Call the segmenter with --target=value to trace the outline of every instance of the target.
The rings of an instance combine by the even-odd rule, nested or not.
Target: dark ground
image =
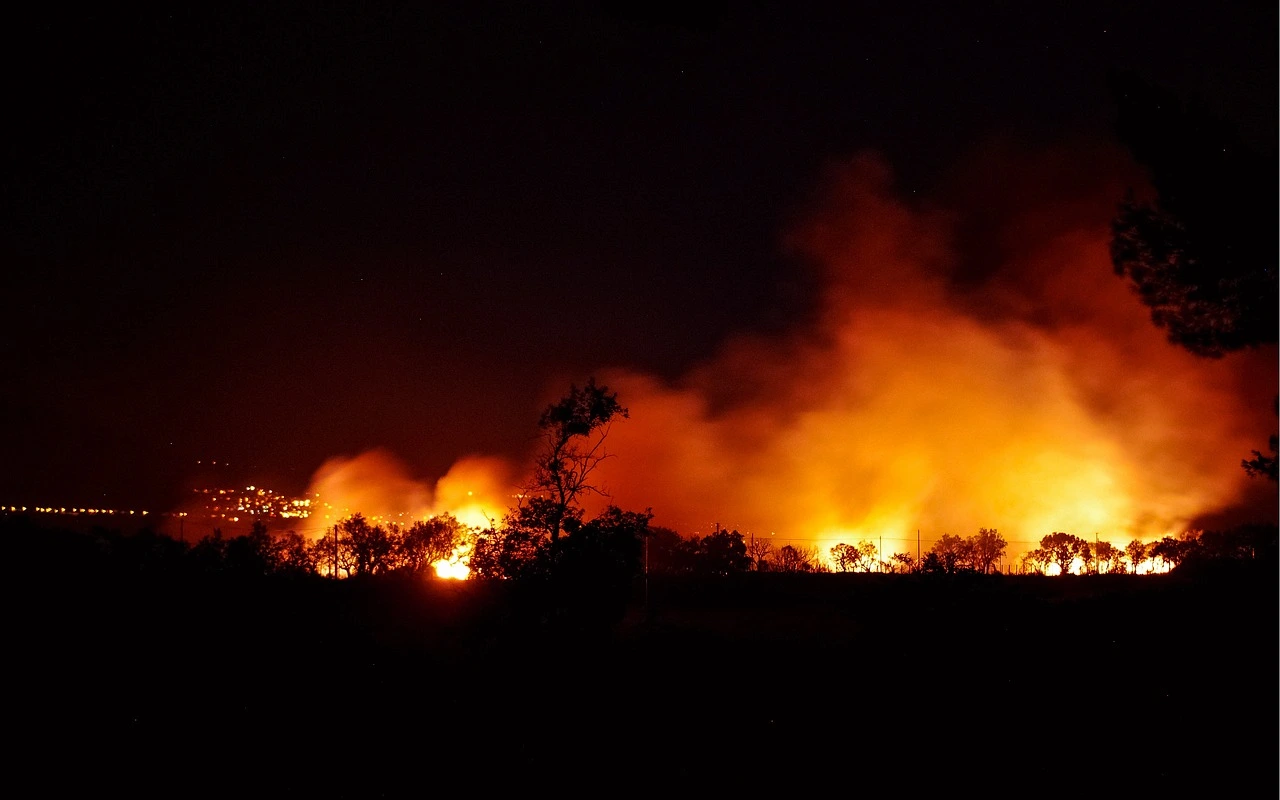
[[[566,604],[527,586],[413,580],[232,582],[190,577],[52,573],[26,587],[14,609],[12,752],[40,795],[117,790],[129,797],[258,794],[365,797],[467,793],[630,795],[702,790],[790,794],[947,791],[1007,794],[1275,797],[1278,789],[1277,594],[1275,570],[1235,568],[1210,574],[1068,578],[747,575],[723,579],[653,580],[647,613],[639,591],[619,621],[605,601]]]

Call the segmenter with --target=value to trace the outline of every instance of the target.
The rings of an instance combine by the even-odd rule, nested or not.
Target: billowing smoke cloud
[[[759,534],[821,546],[882,537],[885,552],[914,550],[917,529],[928,543],[943,533],[973,534],[981,527],[999,527],[1016,554],[1058,530],[1120,543],[1187,529],[1200,516],[1238,501],[1249,480],[1238,464],[1275,424],[1269,408],[1276,381],[1274,351],[1206,362],[1169,345],[1109,266],[1106,226],[1123,187],[1114,180],[1081,181],[1078,174],[1097,167],[1053,153],[1051,158],[991,159],[985,175],[1002,176],[960,192],[972,206],[919,210],[895,197],[889,168],[874,156],[862,155],[835,172],[821,206],[788,240],[795,253],[821,270],[826,288],[817,318],[783,341],[747,337],[728,343],[718,358],[672,385],[621,369],[602,376],[631,410],[631,419],[613,427],[601,476],[616,504],[654,509],[657,524],[705,532],[716,522]],[[981,217],[980,239],[961,247],[968,220]],[[1052,197],[1065,183],[1068,197]]]
[[[459,460],[433,486],[411,477],[405,464],[386,450],[374,449],[352,457],[337,457],[327,460],[314,474],[307,494],[316,502],[314,514],[321,521],[336,521],[358,512],[374,519],[405,523],[449,512],[465,524],[485,528],[510,505],[511,467],[504,459],[472,456]]]
[[[438,480],[435,486],[432,514],[451,513],[463,523],[474,527],[485,528],[494,525],[514,502],[512,495],[515,472],[510,463],[502,458],[472,456],[456,462],[444,476]]]
[[[999,528],[1015,556],[1055,530],[1122,543],[1185,530],[1203,516],[1238,503],[1251,487],[1238,463],[1275,428],[1270,401],[1276,385],[1275,349],[1209,362],[1168,344],[1122,281],[1113,276],[1107,252],[1108,223],[1133,169],[1115,151],[1065,149],[1028,157],[997,147],[971,162],[932,208],[909,204],[895,194],[891,170],[874,155],[861,155],[832,172],[824,195],[786,242],[796,261],[819,271],[824,290],[815,315],[786,337],[743,336],[726,342],[718,356],[673,384],[625,369],[600,373],[632,414],[612,427],[598,481],[612,496],[592,501],[655,511],[655,522],[686,533],[705,532],[718,523],[760,536],[827,548],[840,541],[872,540],[887,553],[914,550],[918,530],[925,548],[942,533],[970,535],[982,527]],[[464,459],[430,491],[385,452],[330,461],[318,472],[312,488],[335,506],[372,514],[460,513],[473,525],[501,516],[521,475],[500,459]]]

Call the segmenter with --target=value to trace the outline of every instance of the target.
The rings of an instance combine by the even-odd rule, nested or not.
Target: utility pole
[[[644,542],[644,576],[643,597],[645,613],[647,618],[649,612],[649,554],[650,540],[653,534],[646,530]]]
[[[336,523],[333,527],[334,542],[333,551],[333,564],[332,573],[333,579],[337,580],[338,560],[338,526]]]
[[[920,563],[920,531],[918,528],[917,533],[917,560],[916,558],[917,569],[919,569]]]
[[[884,557],[883,544],[883,534],[879,538],[879,556],[878,560],[880,564],[879,569],[880,572],[883,572]]]

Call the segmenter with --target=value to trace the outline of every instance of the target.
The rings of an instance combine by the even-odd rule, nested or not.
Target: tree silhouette
[[[1139,567],[1148,557],[1148,545],[1140,540],[1134,539],[1124,547],[1124,553],[1130,564],[1130,572],[1136,574]]]
[[[1136,161],[1147,168],[1157,198],[1146,203],[1127,196],[1112,224],[1111,258],[1116,274],[1125,278],[1151,311],[1153,323],[1167,331],[1169,340],[1199,355],[1215,357],[1231,351],[1277,341],[1277,264],[1275,158],[1252,151],[1235,131],[1196,102],[1187,102],[1132,75],[1113,75],[1112,83],[1118,106],[1117,133]]]
[[[390,569],[396,545],[392,533],[382,526],[370,524],[360,512],[338,523],[339,531],[349,540],[353,567],[351,575],[367,575],[380,573]]]
[[[397,567],[414,572],[427,571],[435,562],[450,558],[456,548],[463,545],[470,531],[452,515],[445,513],[426,520],[415,521],[397,538],[394,561]]]
[[[974,569],[985,574],[991,571],[993,565],[1002,558],[1007,547],[1007,543],[998,533],[996,529],[981,528],[977,534],[969,539],[971,556]]]
[[[816,548],[797,547],[789,544],[779,548],[774,564],[778,572],[813,572],[818,554]]]
[[[869,541],[863,540],[858,543],[857,550],[859,558],[857,564],[858,568],[864,572],[870,572],[876,569],[878,562],[877,558],[878,554],[878,550],[875,544]]]
[[[1277,481],[1277,465],[1278,437],[1275,433],[1269,437],[1269,445],[1272,456],[1266,456],[1257,450],[1251,451],[1254,458],[1241,460],[1242,466],[1251,477],[1264,476],[1275,482]]]
[[[650,526],[648,530],[647,555],[650,572],[661,574],[677,574],[692,571],[691,556],[686,542],[675,530],[660,526]]]
[[[562,551],[555,565],[556,577],[568,577],[574,580],[618,587],[625,586],[629,580],[639,575],[641,570],[644,541],[649,534],[649,523],[653,515],[651,510],[632,512],[610,505],[598,516],[587,522],[575,525],[560,545]]]
[[[857,547],[849,545],[845,543],[840,543],[830,548],[830,554],[831,560],[838,570],[842,572],[847,572],[855,570],[861,557]]]
[[[550,545],[543,519],[529,514],[528,506],[514,509],[506,515],[500,525],[479,532],[468,564],[474,576],[487,578],[528,578],[546,574],[548,566]]]
[[[946,574],[954,571],[954,564],[948,566],[936,551],[931,550],[924,554],[920,561],[919,570],[922,573],[934,575],[939,574]]]
[[[891,572],[900,573],[908,573],[916,571],[917,565],[914,558],[908,554],[899,552],[894,554],[887,563]]]
[[[774,553],[772,541],[768,539],[753,537],[747,540],[747,552],[752,561],[752,568],[757,571],[764,571],[769,569],[769,559]]]
[[[1043,573],[1049,564],[1053,563],[1050,555],[1044,548],[1035,548],[1023,554],[1021,560],[1023,572],[1028,571],[1039,574]]]
[[[321,572],[332,578],[355,575],[357,565],[351,538],[340,524],[329,528],[323,536],[312,543],[309,549],[310,556]]]
[[[938,565],[943,572],[953,573],[974,568],[974,544],[970,541],[954,535],[943,534],[930,550],[937,557]]]
[[[831,548],[829,552],[831,562],[838,571],[845,572],[853,571],[870,572],[880,568],[888,572],[909,571],[904,569],[899,569],[901,561],[884,562],[878,561],[878,551],[876,545],[870,541],[862,540],[856,546],[840,543]],[[815,551],[813,560],[815,567],[820,564]],[[894,559],[897,559],[900,554],[895,554]]]
[[[1277,254],[1275,185],[1276,159],[1252,150],[1229,125],[1213,116],[1199,102],[1188,102],[1131,75],[1116,75],[1111,78],[1118,105],[1117,134],[1136,160],[1148,169],[1157,196],[1153,202],[1140,202],[1127,195],[1112,223],[1111,257],[1115,273],[1125,278],[1150,309],[1153,323],[1167,331],[1169,340],[1200,356],[1217,357],[1227,352],[1278,342]],[[1241,465],[1249,474],[1276,478],[1276,458],[1255,450]],[[1271,436],[1269,449],[1276,454],[1276,435]]]
[[[526,493],[531,499],[544,501],[536,517],[544,526],[554,546],[563,530],[566,516],[584,494],[605,492],[590,482],[592,473],[608,455],[604,449],[604,443],[613,419],[629,417],[629,411],[618,403],[616,395],[590,378],[582,389],[572,384],[564,397],[544,410],[538,423],[542,439],[541,449],[535,460],[534,476]]]
[[[221,529],[215,528],[212,533],[200,539],[190,550],[188,557],[198,570],[208,572],[219,572],[225,569],[227,542],[223,537]]]
[[[235,574],[263,576],[270,574],[276,570],[272,537],[263,521],[255,520],[249,533],[232,539],[226,542],[224,553],[228,569]]]
[[[686,545],[690,553],[693,570],[698,573],[710,575],[726,575],[748,570],[752,564],[743,535],[737,531],[721,530],[701,538],[695,537],[689,540]],[[779,562],[782,556],[779,550]]]
[[[316,571],[317,566],[305,539],[295,531],[289,531],[274,537],[271,546],[271,556],[276,573],[296,575],[312,573]]]
[[[1176,567],[1190,551],[1194,544],[1188,541],[1180,540],[1170,536],[1166,536],[1151,544],[1148,551],[1151,558],[1171,568]]]
[[[1218,531],[1212,530],[1202,531],[1196,538],[1193,546],[1187,548],[1183,555],[1183,561],[1195,560],[1210,561],[1249,561],[1258,560],[1274,563],[1276,559],[1277,529],[1275,525],[1249,524]]]
[[[1048,562],[1058,565],[1062,575],[1070,574],[1071,564],[1078,558],[1086,562],[1090,556],[1090,548],[1088,542],[1081,538],[1064,532],[1054,532],[1042,538],[1039,548],[1046,554]]]
[[[255,520],[248,534],[226,540],[222,548],[226,570],[232,574],[248,576],[263,576],[281,574],[297,575],[315,573],[316,562],[305,540],[294,531],[283,533],[271,533],[263,520]]]
[[[1097,541],[1093,555],[1096,571],[1103,574],[1122,572],[1124,568],[1122,560],[1123,551],[1106,541]]]
[[[1264,476],[1274,482],[1278,480],[1277,469],[1277,457],[1280,453],[1280,437],[1274,432],[1269,438],[1269,449],[1272,455],[1268,456],[1257,450],[1251,451],[1254,458],[1242,460],[1241,465],[1251,477]],[[1280,396],[1278,396],[1272,408],[1280,415]]]

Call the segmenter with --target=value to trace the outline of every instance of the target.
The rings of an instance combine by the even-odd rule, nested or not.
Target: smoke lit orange
[[[943,532],[970,535],[983,526],[1000,528],[1015,556],[1054,530],[1117,543],[1180,532],[1202,515],[1237,502],[1249,483],[1238,462],[1275,427],[1268,403],[1276,382],[1274,351],[1207,361],[1167,344],[1140,304],[1112,274],[1107,252],[1107,224],[1122,187],[1103,179],[1069,202],[1031,196],[1001,199],[1013,209],[991,250],[1009,254],[978,280],[963,279],[964,265],[949,240],[959,212],[920,212],[894,197],[889,170],[875,157],[862,156],[838,172],[824,207],[791,237],[797,254],[817,264],[827,278],[819,317],[783,341],[746,337],[727,343],[720,357],[673,385],[621,369],[605,376],[632,410],[631,420],[611,433],[612,458],[601,469],[614,501],[628,507],[652,506],[660,523],[686,530],[718,520],[735,527],[818,544],[823,553],[836,542],[883,541],[883,552],[915,551],[917,530],[924,530],[924,549]]]
[[[619,368],[599,375],[631,410],[630,420],[613,426],[599,477],[609,501],[629,509],[653,508],[655,522],[690,534],[716,523],[818,547],[822,555],[837,542],[871,541],[887,555],[924,548],[943,533],[970,535],[982,527],[997,527],[1008,541],[1011,560],[1053,530],[1123,544],[1184,530],[1199,518],[1240,501],[1250,482],[1238,462],[1275,427],[1269,401],[1276,384],[1275,350],[1205,361],[1169,344],[1111,269],[1107,253],[1108,222],[1124,186],[1109,176],[1082,180],[1068,150],[1045,157],[1003,157],[973,174],[1022,176],[969,187],[953,207],[924,210],[895,197],[890,170],[878,159],[864,154],[835,172],[822,204],[788,239],[793,255],[821,271],[825,288],[817,314],[784,337],[741,336],[725,343],[718,357],[673,383]],[[499,459],[463,459],[431,491],[407,479],[394,459],[376,453],[325,465],[312,489],[368,514],[370,504],[422,514],[450,511],[469,524],[486,525],[511,504],[519,472]],[[981,270],[954,241],[969,208],[995,216]],[[1043,186],[1074,186],[1068,196],[1044,198]]]

